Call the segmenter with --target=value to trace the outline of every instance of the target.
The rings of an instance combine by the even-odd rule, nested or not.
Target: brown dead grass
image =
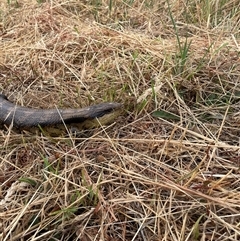
[[[196,1],[189,1],[187,6],[183,1],[169,1],[181,43],[187,39],[191,43],[186,62],[181,71],[176,67],[179,60],[179,51],[175,32],[169,15],[167,1],[45,1],[39,5],[36,1],[24,0],[1,3],[0,40],[0,90],[12,101],[22,105],[40,108],[86,106],[90,104],[113,100],[124,103],[126,113],[118,118],[112,125],[85,132],[78,139],[70,136],[52,138],[42,135],[38,136],[25,132],[19,134],[5,128],[0,130],[0,181],[1,185],[0,200],[0,236],[2,240],[150,240],[238,240],[240,236],[239,217],[240,208],[239,107],[239,75],[240,71],[239,40],[240,7],[238,1],[217,1],[208,6]],[[157,110],[164,110],[178,115],[180,121],[153,117],[152,113]]]

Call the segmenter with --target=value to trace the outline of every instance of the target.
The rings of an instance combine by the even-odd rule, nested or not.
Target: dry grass
[[[152,240],[238,240],[240,236],[240,177],[239,116],[240,78],[239,39],[240,11],[239,0],[222,1],[168,1],[150,1],[145,0],[127,1],[120,0],[62,1],[15,1],[11,0],[0,3],[0,91],[8,96],[10,100],[22,105],[41,108],[86,106],[90,104],[113,100],[124,103],[126,112],[111,125],[85,132],[78,138],[62,136],[51,138],[44,135],[34,135],[27,132],[16,133],[6,128],[0,129],[0,181],[1,185],[0,200],[0,240],[127,240]],[[165,112],[176,114],[175,118]]]

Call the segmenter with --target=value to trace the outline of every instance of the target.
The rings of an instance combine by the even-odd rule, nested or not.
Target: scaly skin
[[[0,122],[8,126],[13,125],[14,128],[23,129],[27,130],[33,127],[37,127],[39,126],[43,127],[48,126],[57,126],[67,124],[81,125],[86,122],[86,128],[88,128],[88,119],[93,121],[97,118],[111,116],[110,118],[104,118],[107,120],[103,121],[103,125],[107,122],[111,122],[114,117],[119,114],[115,114],[113,113],[117,110],[118,113],[122,106],[120,103],[108,102],[90,106],[89,107],[74,109],[36,109],[24,107],[15,104],[9,101],[5,95],[0,94]]]

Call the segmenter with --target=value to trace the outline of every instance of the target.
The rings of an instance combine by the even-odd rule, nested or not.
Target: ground
[[[240,91],[240,32],[240,4],[238,0],[203,1],[121,0],[57,1],[8,0],[0,2],[0,93],[5,94],[13,103],[34,108],[77,108],[108,101],[123,103],[122,111],[110,124],[83,131],[77,136],[70,133],[52,137],[44,132],[32,133],[27,130],[18,131],[3,125],[0,130],[0,240],[123,240],[127,241],[188,240],[240,240],[240,180],[240,148],[239,143],[240,109],[239,105]]]

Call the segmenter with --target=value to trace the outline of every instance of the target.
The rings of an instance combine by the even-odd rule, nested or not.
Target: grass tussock
[[[21,105],[39,108],[70,107],[81,107],[106,101],[123,102],[125,112],[114,120],[113,124],[90,130],[83,130],[78,137],[69,135],[49,137],[46,133],[35,135],[26,131],[18,133],[5,126],[0,129],[0,234],[1,240],[145,240],[238,240],[240,236],[240,197],[239,118],[240,78],[239,40],[240,8],[238,1],[152,1],[93,0],[89,1],[8,1],[0,3],[0,92],[8,96],[10,100]]]

